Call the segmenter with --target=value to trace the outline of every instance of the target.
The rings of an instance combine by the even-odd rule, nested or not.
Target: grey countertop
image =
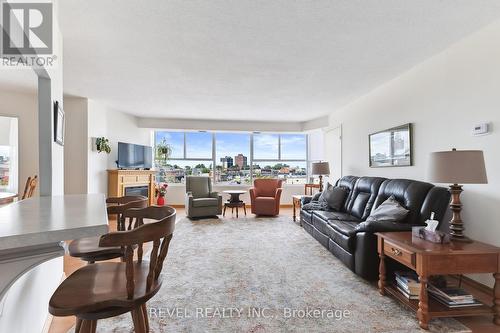
[[[103,194],[89,194],[87,195],[72,195],[45,197],[36,197],[0,207],[0,251],[32,246],[51,244],[68,240],[100,235],[108,232],[108,222],[106,210],[105,198]]]

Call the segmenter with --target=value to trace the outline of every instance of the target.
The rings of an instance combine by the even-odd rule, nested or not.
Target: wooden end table
[[[292,196],[293,212],[293,221],[295,222],[297,217],[296,213],[296,209],[299,208],[300,210],[301,206],[302,198],[307,197],[313,197],[309,195],[294,195]]]
[[[233,212],[235,207],[236,209],[236,217],[239,218],[239,208],[243,208],[245,216],[246,216],[246,209],[245,202],[241,200],[240,200],[239,196],[248,192],[244,191],[234,190],[227,190],[227,191],[222,192],[230,195],[230,198],[224,205],[223,217],[225,217],[226,209],[228,207],[232,209]]]
[[[474,241],[469,243],[459,242],[454,242],[447,244],[436,244],[417,238],[412,238],[411,232],[385,232],[376,234],[378,238],[378,251],[380,258],[378,291],[383,295],[389,294],[408,307],[416,311],[421,329],[428,329],[429,320],[434,317],[453,317],[483,315],[493,315],[493,323],[500,326],[500,248],[490,245]],[[450,308],[434,299],[428,297],[427,286],[428,280],[431,275],[467,274],[468,273],[493,273],[495,280],[493,300],[493,306],[491,307],[485,305],[473,307],[457,308]],[[385,262],[387,258],[393,259],[418,273],[421,288],[419,300],[409,300],[399,292],[393,283],[387,283]]]

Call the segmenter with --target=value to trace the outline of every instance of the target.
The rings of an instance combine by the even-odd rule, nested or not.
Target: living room
[[[122,2],[102,1],[98,5],[72,0],[30,3],[0,1],[3,35],[0,72],[0,332],[426,332],[500,332],[500,231],[497,219],[500,196],[498,143],[500,64],[500,4],[496,1],[383,1],[379,2],[309,1]],[[36,24],[19,14],[31,15],[44,19]],[[49,35],[43,29],[50,12]],[[22,37],[34,44],[24,49]],[[34,33],[41,42],[29,40]]]

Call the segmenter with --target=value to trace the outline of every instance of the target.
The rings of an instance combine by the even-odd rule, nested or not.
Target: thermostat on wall
[[[474,136],[478,136],[485,135],[489,133],[489,127],[488,123],[480,123],[482,124],[478,124],[473,127],[472,134]]]

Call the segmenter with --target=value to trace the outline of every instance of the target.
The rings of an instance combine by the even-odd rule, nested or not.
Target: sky
[[[250,159],[250,133],[216,133],[216,158],[217,164],[220,164],[220,158],[227,156],[234,157],[241,153]],[[212,149],[212,133],[200,132],[188,132],[186,135],[186,158],[211,159]],[[254,160],[265,159],[278,160],[278,134],[259,133],[254,135]],[[299,134],[282,134],[281,138],[282,154],[282,159],[295,160],[306,160],[306,136]],[[183,132],[169,132],[159,131],[155,133],[156,137],[156,142],[161,142],[164,138],[173,148],[173,153],[170,159],[174,160],[179,158],[183,158]],[[176,160],[176,164],[183,166],[193,164],[193,162],[185,163]],[[304,163],[292,162],[291,166],[306,164]],[[200,161],[206,165],[211,163],[206,161]],[[256,164],[264,165],[266,162]]]

